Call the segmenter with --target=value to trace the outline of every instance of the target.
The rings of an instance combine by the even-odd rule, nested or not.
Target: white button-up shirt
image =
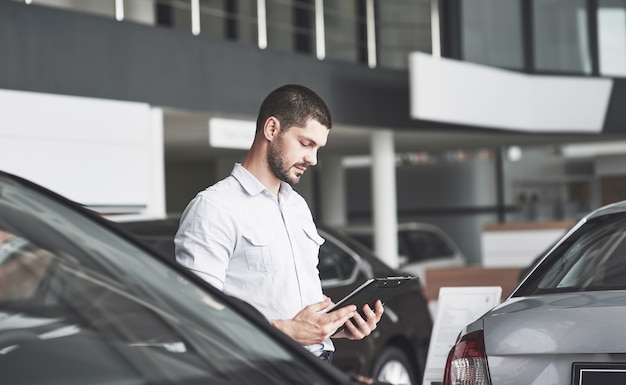
[[[293,318],[302,308],[323,299],[321,284],[317,267],[319,247],[324,241],[319,235],[306,202],[289,184],[282,182],[278,200],[251,174],[239,164],[235,164],[230,176],[197,194],[184,211],[175,240],[177,261],[190,269],[226,294],[243,299],[255,307],[269,320]],[[314,353],[319,355],[322,350],[334,350],[330,339],[323,344],[306,347]]]

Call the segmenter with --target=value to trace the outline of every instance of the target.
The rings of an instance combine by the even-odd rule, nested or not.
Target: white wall
[[[535,132],[600,133],[602,129],[613,83],[611,79],[599,78],[528,75],[477,64],[442,58],[436,58],[420,52],[414,52],[409,55],[410,95],[410,111],[413,118],[434,121],[495,128],[499,130],[516,130]]]
[[[163,112],[146,104],[69,96],[6,90],[0,90],[0,103],[2,110],[0,117],[0,169],[31,180],[73,200],[102,212],[123,212],[153,216],[165,215],[163,148]]]

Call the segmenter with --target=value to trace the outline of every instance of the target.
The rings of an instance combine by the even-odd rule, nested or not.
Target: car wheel
[[[389,347],[384,349],[377,359],[372,371],[372,377],[379,381],[389,383],[395,385],[417,385],[412,370],[411,366],[403,351],[395,347]]]

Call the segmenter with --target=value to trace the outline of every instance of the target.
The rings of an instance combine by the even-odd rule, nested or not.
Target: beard
[[[268,163],[271,170],[278,179],[287,183],[293,186],[300,181],[301,173],[294,175],[289,172],[294,165],[289,164],[287,159],[286,160],[282,151],[282,138],[279,136],[275,144],[270,146],[267,158]]]

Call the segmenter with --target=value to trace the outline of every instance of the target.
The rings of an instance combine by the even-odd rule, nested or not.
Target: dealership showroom
[[[626,309],[626,0],[0,0],[0,373],[0,384],[243,384],[578,385],[626,383],[626,330],[620,322]],[[270,92],[286,84],[303,85],[318,94],[328,106],[333,120],[327,143],[293,189],[307,201],[317,232],[306,235],[317,243],[315,267],[323,294],[336,303],[369,279],[388,278],[383,313],[375,329],[363,338],[350,338],[356,320],[333,338],[330,360],[319,360],[247,299],[209,285],[200,271],[183,267],[173,244],[183,212],[195,195],[235,172],[253,143],[260,104]],[[268,228],[254,230],[264,236],[243,237],[263,258],[259,267],[244,244],[249,269],[270,275],[277,263],[267,247],[275,232]],[[293,258],[295,289],[286,282],[284,290],[303,290],[297,257]],[[222,234],[225,228],[205,227]]]

